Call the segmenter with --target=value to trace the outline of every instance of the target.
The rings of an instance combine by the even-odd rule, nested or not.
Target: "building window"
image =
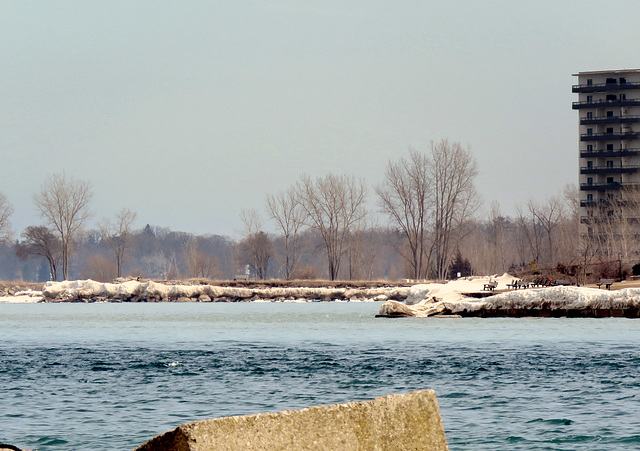
[[[593,97],[594,96],[591,95],[587,96],[587,102],[591,103],[592,101],[593,103]]]
[[[613,168],[613,161],[607,161],[606,164],[607,168]]]
[[[607,144],[607,148],[605,149],[610,150],[614,150],[613,148],[613,144]]]
[[[611,101],[616,100],[617,96],[614,94],[610,94],[606,95],[606,101]]]
[[[609,134],[613,134],[613,129],[614,128],[610,127],[606,129],[606,133]]]
[[[626,79],[625,77],[621,77],[619,78],[619,82],[622,86],[622,84],[626,84]]]
[[[587,119],[592,119],[593,117],[593,113],[591,112],[587,112]]]
[[[587,131],[587,135],[591,135],[593,134],[593,130],[592,128],[588,128]]]
[[[607,184],[613,184],[614,182],[614,181],[613,177],[607,177]]]
[[[591,169],[592,167],[593,169],[593,161],[587,161],[587,168]]]
[[[593,150],[593,145],[589,144],[588,146],[587,144],[587,150],[588,152],[592,152]]]
[[[587,79],[587,85],[590,86],[593,84],[593,80],[591,79]]]
[[[613,111],[607,111],[606,114],[607,117],[613,117]]]
[[[593,194],[587,194],[587,200],[588,202],[592,202],[593,200]]]
[[[620,100],[626,100],[626,94],[620,94]]]
[[[587,178],[587,185],[593,185],[593,179],[594,178],[591,177]]]

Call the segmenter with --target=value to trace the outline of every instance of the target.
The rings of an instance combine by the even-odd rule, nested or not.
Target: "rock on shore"
[[[447,451],[448,447],[435,392],[431,390],[421,390],[405,394],[390,395],[365,401],[311,407],[303,409],[243,416],[226,417],[199,421],[182,425],[173,430],[157,436],[134,451],[163,451],[167,450],[196,451],[227,450],[309,450],[313,449],[330,450],[404,450]]]
[[[453,315],[486,317],[499,316],[520,317],[529,316],[606,317],[610,316],[636,318],[640,317],[640,288],[628,288],[610,291],[601,289],[571,286],[561,286],[508,291],[485,297],[478,298],[472,297],[474,293],[491,294],[486,292],[482,293],[482,278],[466,281],[459,281],[442,284],[417,285],[410,288],[405,305],[392,301],[385,302],[380,309],[379,316],[396,317],[403,316],[414,317],[449,316]],[[511,278],[502,276],[501,281],[507,280]]]
[[[391,299],[405,300],[409,287],[356,288],[282,287],[256,288],[249,288],[208,285],[173,285],[149,281],[139,281],[133,280],[120,283],[103,283],[89,280],[59,282],[46,282],[42,294],[46,302],[230,302],[263,300],[272,301],[298,301],[302,302],[315,301],[386,301]]]

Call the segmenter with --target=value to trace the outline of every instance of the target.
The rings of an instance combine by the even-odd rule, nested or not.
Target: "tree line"
[[[363,180],[350,175],[332,174],[314,178],[304,174],[285,191],[266,195],[264,212],[242,209],[243,236],[239,241],[217,235],[194,235],[149,225],[136,229],[137,214],[125,207],[112,218],[100,221],[95,229],[87,229],[92,191],[88,182],[67,177],[64,173],[51,175],[34,196],[34,205],[43,220],[42,224],[26,227],[17,239],[10,239],[9,222],[13,209],[6,196],[0,193],[0,278],[35,281],[86,278],[106,281],[124,276],[166,279],[183,278],[228,279],[239,277],[297,279],[313,278],[340,279],[445,279],[463,275],[526,271],[553,270],[582,280],[593,274],[595,266],[610,267],[617,251],[620,261],[622,249],[627,262],[637,257],[634,234],[630,231],[626,237],[609,223],[599,231],[588,230],[599,239],[579,240],[578,190],[569,184],[564,191],[543,201],[533,200],[517,208],[515,218],[503,215],[497,202],[492,203],[488,216],[479,217],[481,201],[474,184],[479,169],[471,150],[456,142],[442,140],[432,143],[428,151],[422,152],[412,149],[396,161],[390,161],[380,182],[373,190],[376,207],[367,209],[370,194]],[[266,232],[264,217],[277,229],[275,233]]]

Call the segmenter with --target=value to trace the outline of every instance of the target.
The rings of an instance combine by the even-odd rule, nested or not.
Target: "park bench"
[[[520,280],[514,280],[509,284],[507,284],[507,288],[519,289],[520,288],[524,289],[529,288],[529,284],[527,282]]]
[[[550,287],[555,285],[556,284],[554,280],[550,278],[536,278],[531,284],[532,286],[537,287]]]
[[[488,291],[492,291],[498,286],[498,282],[496,281],[491,281],[488,283],[484,284],[484,286],[483,290]]]
[[[600,280],[597,284],[598,288],[600,288],[604,285],[607,290],[609,290],[611,289],[611,285],[615,282],[614,281],[613,279],[600,279]]]

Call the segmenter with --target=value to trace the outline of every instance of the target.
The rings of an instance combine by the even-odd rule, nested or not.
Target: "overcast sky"
[[[577,113],[571,110],[573,72],[639,67],[640,17],[637,1],[618,0],[611,7],[601,1],[429,1],[423,0],[279,1],[21,1],[0,0],[0,188],[16,209],[11,221],[17,234],[27,225],[40,224],[32,199],[49,174],[63,172],[68,176],[92,182],[94,223],[126,207],[138,213],[137,228],[149,223],[179,231],[239,236],[241,208],[264,211],[265,195],[289,188],[303,172],[315,176],[331,173],[361,176],[372,189],[380,181],[388,161],[404,156],[409,148],[428,150],[430,141],[445,138],[470,146],[480,166],[477,186],[487,211],[492,201],[498,201],[504,214],[513,214],[516,206],[530,199],[543,200],[578,180]]]

